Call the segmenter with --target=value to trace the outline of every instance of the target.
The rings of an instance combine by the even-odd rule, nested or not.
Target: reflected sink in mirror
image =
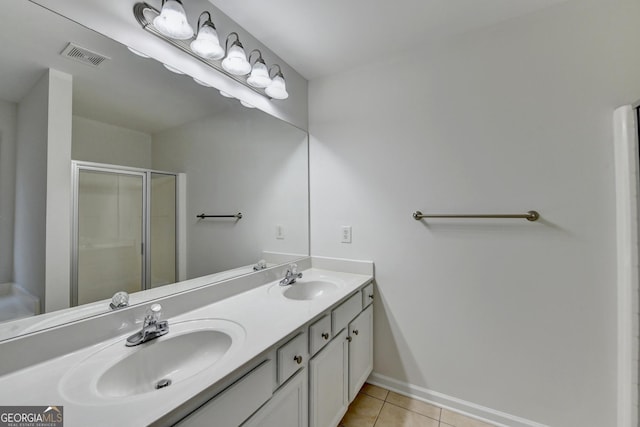
[[[312,300],[321,297],[338,289],[337,284],[325,281],[305,281],[299,280],[295,283],[287,287],[287,288],[282,294],[287,298],[295,300]]]
[[[70,370],[61,381],[61,391],[68,399],[81,403],[86,403],[147,395],[153,399],[159,392],[183,386],[191,379],[198,378],[198,374],[224,360],[228,359],[242,344],[245,334],[244,329],[234,322],[220,319],[203,319],[169,324],[169,334],[134,347],[126,347],[124,337],[91,355]]]
[[[331,295],[344,286],[343,281],[336,277],[331,277],[327,275],[318,273],[312,270],[303,272],[303,277],[299,279],[292,285],[282,286],[277,282],[268,287],[268,293],[274,295],[295,301],[311,301],[324,298]]]

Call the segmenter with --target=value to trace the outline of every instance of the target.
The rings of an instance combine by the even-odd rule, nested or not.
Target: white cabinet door
[[[308,386],[306,369],[299,372],[274,394],[271,400],[247,421],[242,427],[307,427],[308,423],[307,404],[307,394]]]
[[[309,362],[309,383],[310,397],[309,401],[310,421],[310,427],[333,427],[337,426],[342,417],[346,412],[348,405],[347,385],[348,353],[347,331],[343,330],[334,339]]]
[[[267,360],[229,387],[175,425],[182,427],[237,427],[253,413],[272,397],[274,382],[274,364],[273,360]]]
[[[349,402],[353,401],[372,370],[373,364],[373,305],[369,305],[366,309],[357,316],[353,321],[349,323],[348,333],[349,349],[348,351],[349,355]]]

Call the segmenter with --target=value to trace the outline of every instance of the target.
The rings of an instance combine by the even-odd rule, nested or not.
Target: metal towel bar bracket
[[[243,217],[242,213],[238,213],[233,215],[207,215],[203,213],[201,214],[196,216],[196,217],[201,219],[208,218],[233,218],[240,219]]]
[[[470,218],[493,219],[525,219],[532,222],[536,221],[541,217],[537,211],[532,210],[524,214],[424,214],[420,211],[414,212],[412,216],[416,220],[420,220],[424,218]]]

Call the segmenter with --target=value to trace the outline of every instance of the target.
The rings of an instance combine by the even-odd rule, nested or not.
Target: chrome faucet
[[[160,321],[159,318],[161,314],[161,305],[157,303],[152,305],[147,312],[143,322],[142,330],[128,337],[126,341],[126,346],[135,346],[154,339],[166,334],[169,332],[168,320]]]
[[[300,279],[303,275],[302,273],[297,271],[298,265],[292,262],[287,270],[284,278],[279,282],[280,286],[286,286],[294,284],[299,277]]]

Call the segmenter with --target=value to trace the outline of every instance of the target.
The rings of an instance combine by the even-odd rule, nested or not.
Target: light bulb
[[[252,109],[256,107],[242,100],[240,100],[240,103],[247,108],[248,108]]]
[[[254,63],[251,73],[247,81],[250,85],[257,88],[266,88],[273,82],[269,76],[267,68],[264,62],[259,60]]]
[[[248,74],[251,70],[251,64],[247,61],[245,52],[242,46],[239,42],[234,42],[229,50],[226,57],[222,62],[222,66],[225,70],[234,75],[244,75]]]
[[[234,96],[224,91],[221,90],[219,91],[221,95],[227,98],[235,98]]]
[[[286,90],[286,85],[283,76],[279,72],[273,79],[271,84],[265,89],[265,93],[272,98],[276,99],[280,99],[280,100],[288,98],[288,93]]]
[[[174,39],[185,40],[193,37],[194,32],[187,20],[185,11],[181,3],[177,0],[167,0],[163,5],[160,15],[153,19],[153,26],[161,33],[166,36]]]
[[[197,37],[194,41],[191,42],[190,46],[193,52],[206,59],[213,59],[217,60],[222,58],[224,55],[224,50],[220,45],[218,35],[215,29],[212,25],[205,23],[199,30]]]

